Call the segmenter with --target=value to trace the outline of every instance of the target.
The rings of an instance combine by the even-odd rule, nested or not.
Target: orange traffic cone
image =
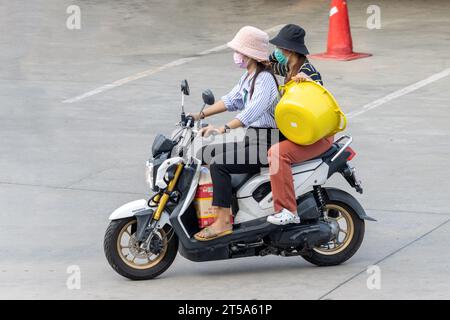
[[[353,48],[346,0],[332,0],[329,16],[329,29],[327,47],[327,52],[319,54],[314,54],[309,57],[320,59],[343,60],[352,60],[371,56],[371,54],[365,53],[357,53],[353,52]]]

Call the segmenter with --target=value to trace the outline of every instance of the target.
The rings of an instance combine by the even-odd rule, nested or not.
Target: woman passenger
[[[300,219],[297,212],[297,204],[294,187],[291,165],[308,160],[320,155],[330,148],[334,140],[334,137],[328,137],[320,140],[311,145],[298,145],[293,142],[286,140],[272,146],[268,152],[269,164],[274,211],[275,213],[267,218],[268,222],[279,225],[291,223],[300,223]],[[298,81],[314,81],[322,85],[321,75],[308,60],[306,56],[309,53],[304,43],[305,32],[303,28],[293,24],[289,24],[282,28],[277,36],[269,41],[277,47],[270,59],[273,69],[276,73],[285,77],[285,84],[291,80]]]

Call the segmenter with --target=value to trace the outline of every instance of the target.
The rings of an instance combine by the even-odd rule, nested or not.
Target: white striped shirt
[[[233,111],[242,110],[236,117],[245,127],[277,128],[274,117],[274,113],[279,97],[278,89],[273,76],[268,71],[261,71],[256,79],[252,96],[250,99],[250,92],[253,76],[245,72],[236,86],[226,95],[221,97],[228,111]]]

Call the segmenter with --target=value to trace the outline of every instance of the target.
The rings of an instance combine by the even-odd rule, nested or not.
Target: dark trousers
[[[277,129],[257,128],[249,128],[243,143],[224,144],[219,150],[224,151],[221,153],[217,153],[212,159],[210,163],[210,169],[213,186],[213,198],[212,205],[225,208],[231,208],[232,193],[231,174],[237,174],[250,173],[255,174],[259,172],[261,167],[268,167],[267,152],[273,144],[285,140],[284,136]]]

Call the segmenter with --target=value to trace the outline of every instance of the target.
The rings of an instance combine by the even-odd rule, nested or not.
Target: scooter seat
[[[306,160],[309,161],[320,159],[324,160],[332,156],[338,151],[340,146],[336,143],[333,143],[329,149],[323,153],[313,158]],[[293,166],[298,166],[303,164],[305,162],[300,162],[292,165]]]
[[[231,183],[233,190],[237,190],[255,174],[251,173],[244,173],[242,174],[231,174]]]
[[[255,174],[252,173],[245,173],[241,174],[231,174],[231,180],[232,188],[233,190],[237,190]],[[332,156],[339,150],[340,146],[338,143],[333,143],[329,149],[323,153],[313,158],[308,160],[309,161],[319,159],[323,159],[323,160]],[[297,166],[303,164],[303,162],[298,163],[292,165]]]
[[[316,159],[323,158],[321,159],[327,158],[335,154],[339,149],[339,145],[337,143],[333,143],[328,150],[318,156],[312,159]]]

